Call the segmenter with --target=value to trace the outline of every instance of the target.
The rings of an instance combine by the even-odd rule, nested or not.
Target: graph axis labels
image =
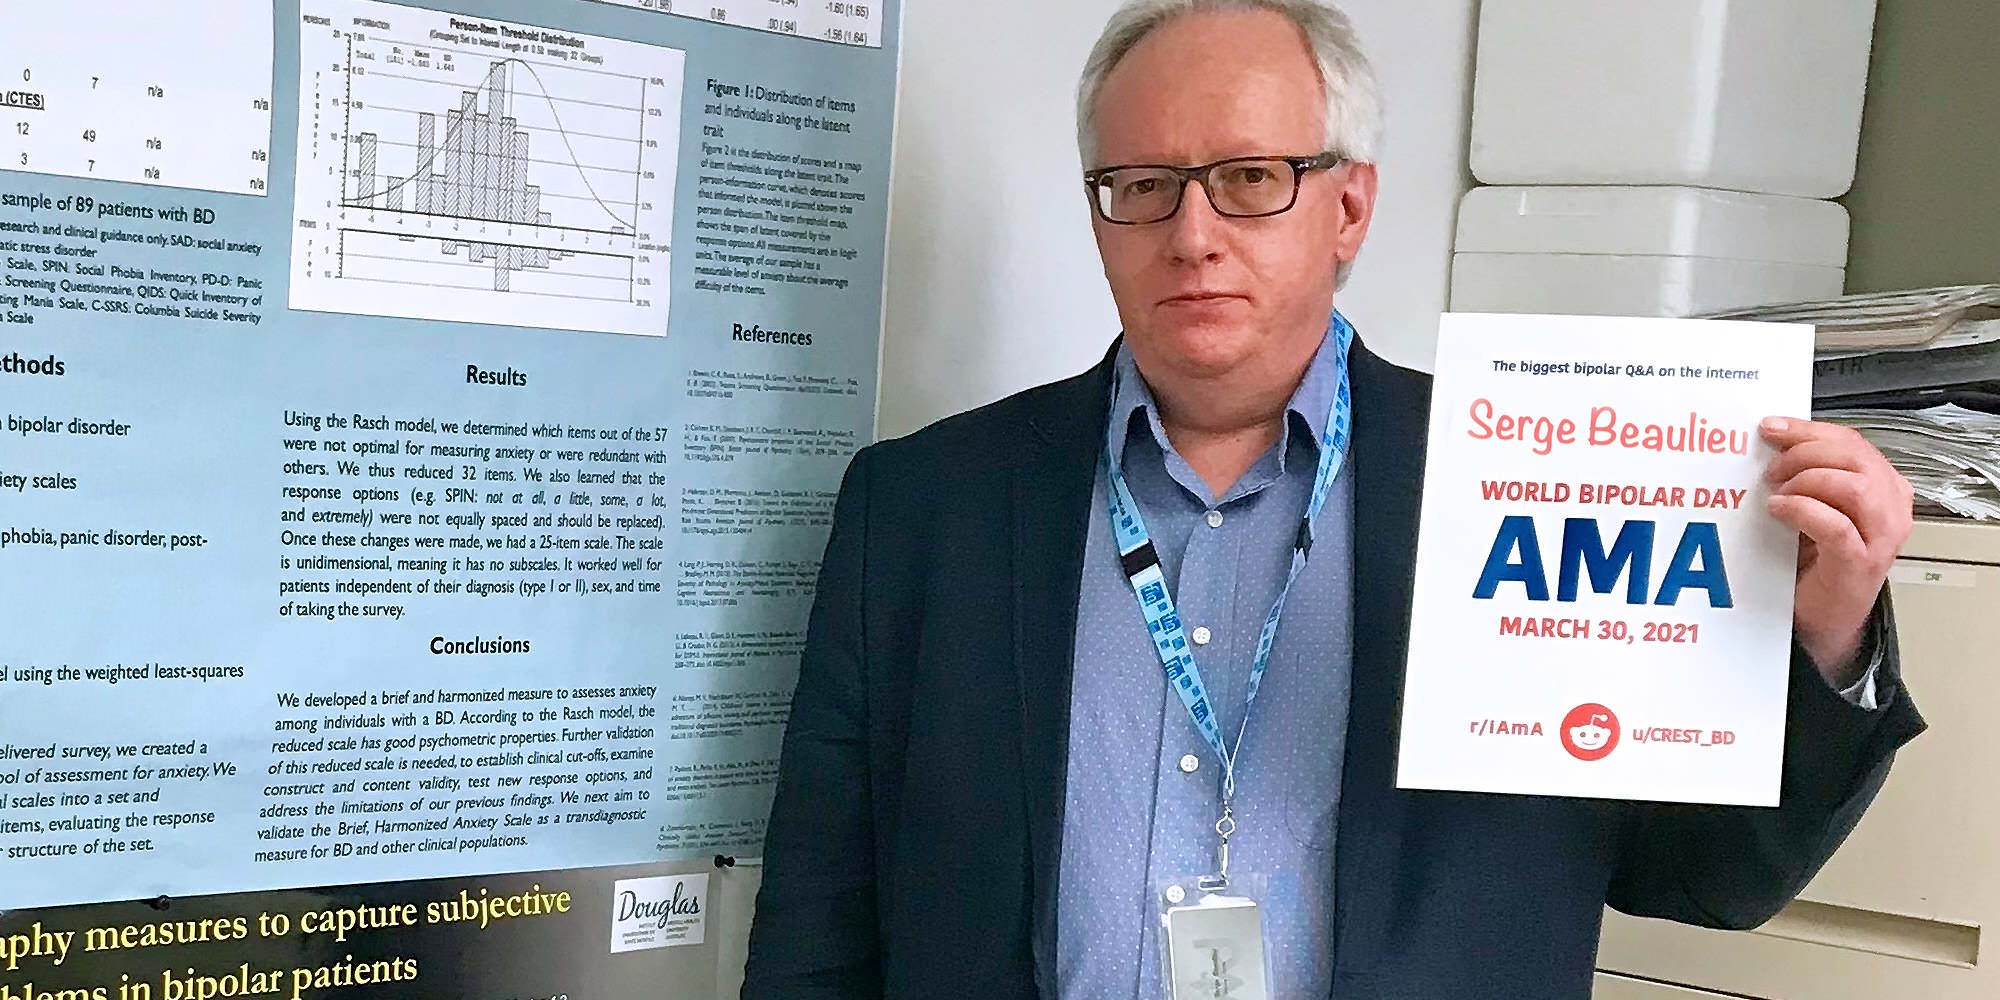
[[[365,0],[308,0],[302,8],[299,152],[291,307],[408,318],[659,336],[667,331],[673,199],[685,54],[677,49]]]

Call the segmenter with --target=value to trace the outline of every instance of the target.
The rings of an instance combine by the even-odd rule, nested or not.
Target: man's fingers
[[[1782,522],[1810,538],[1816,545],[1821,559],[1831,558],[1837,561],[1859,561],[1867,557],[1867,546],[1855,522],[1847,515],[1824,501],[1808,496],[1778,494],[1770,497],[1766,503],[1770,512]]]
[[[1839,424],[1778,416],[1771,416],[1764,419],[1759,426],[1760,435],[1776,448],[1784,449],[1813,440],[1836,440],[1851,436],[1859,437],[1851,429]]]
[[[1892,505],[1896,500],[1886,483],[1873,480],[1867,474],[1834,468],[1815,467],[1800,471],[1774,492],[1778,495],[1805,497],[1820,501],[1846,516],[1857,528],[1865,544],[1872,545],[1885,540],[1876,536],[1888,533],[1894,519]]]
[[[1850,428],[1828,423],[1792,420],[1766,422],[1763,426],[1767,440],[1792,442],[1773,460],[1766,473],[1775,495],[1813,499],[1845,517],[1865,550],[1889,559],[1907,538],[1912,522],[1910,484],[1868,440]],[[1826,548],[1838,554],[1841,544],[1839,527],[1828,524],[1822,530],[1834,532],[1832,539],[1815,535],[1804,522],[1793,525]],[[1803,518],[1805,509],[1791,504],[1794,513]]]
[[[1807,469],[1814,468],[1839,469],[1857,473],[1869,472],[1878,462],[1886,462],[1866,441],[1855,435],[1851,438],[1818,438],[1788,447],[1777,456],[1766,470],[1766,481],[1773,484],[1784,483]]]

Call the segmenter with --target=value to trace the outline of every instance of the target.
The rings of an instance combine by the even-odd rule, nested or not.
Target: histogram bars
[[[304,0],[301,10],[299,173],[293,196],[301,236],[294,244],[293,308],[652,336],[664,335],[671,278],[670,248],[685,52],[669,47],[519,25],[510,28],[516,36],[556,40],[514,43],[498,36],[497,23],[371,0]]]
[[[515,94],[509,77],[528,66],[512,59],[492,61],[478,91],[459,90],[458,106],[446,110],[442,136],[436,112],[417,112],[413,171],[407,175],[382,175],[381,136],[370,131],[353,134],[356,168],[351,172],[352,192],[342,207],[375,209],[470,221],[555,227],[551,213],[542,207],[543,187],[527,182],[531,138],[512,111]],[[546,269],[553,262],[575,256],[574,252],[550,247],[484,241],[443,239],[438,241],[445,255],[464,253],[471,263],[493,265],[493,291],[510,291],[512,273],[529,268]],[[591,190],[591,197],[602,206],[609,226],[560,226],[556,228],[628,237],[632,231]],[[549,161],[578,170],[611,169],[637,180],[639,168],[586,168],[582,163]]]
[[[587,177],[583,199],[601,205],[601,225],[561,225],[542,207],[543,188],[527,181],[530,161],[586,173],[607,173],[635,186],[641,173],[637,160],[630,166],[585,165],[570,159],[532,160],[530,128],[513,116],[511,106],[519,97],[510,79],[529,64],[511,59],[492,62],[479,91],[459,91],[457,106],[446,110],[442,130],[435,111],[409,111],[416,116],[415,144],[386,142],[375,132],[364,131],[354,135],[358,165],[351,173],[351,190],[342,207],[367,208],[480,221],[547,226],[612,235],[629,235],[632,229],[625,219],[636,203],[603,200]],[[382,175],[381,148],[389,144],[413,149],[415,167],[408,175]],[[643,130],[643,87],[634,108],[635,130]],[[627,142],[637,148],[639,131],[631,139],[598,135],[590,138]],[[541,95],[552,104],[563,99]],[[567,138],[558,133],[551,140]]]

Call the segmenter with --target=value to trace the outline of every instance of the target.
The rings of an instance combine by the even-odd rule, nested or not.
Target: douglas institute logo
[[[1614,713],[1603,705],[1592,703],[1573,708],[1564,719],[1559,729],[1560,739],[1566,751],[1575,758],[1585,761],[1598,761],[1609,755],[1617,746],[1620,735],[1619,723]]]
[[[686,875],[617,880],[614,886],[610,952],[615,953],[688,945],[699,945],[704,942],[709,878],[707,874]]]

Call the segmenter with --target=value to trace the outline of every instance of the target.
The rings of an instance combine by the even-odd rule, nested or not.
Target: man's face
[[[1149,377],[1170,371],[1188,378],[1212,377],[1261,365],[1296,365],[1319,341],[1332,307],[1337,263],[1358,252],[1375,195],[1373,166],[1351,165],[1305,174],[1297,205],[1280,215],[1246,219],[1218,216],[1198,185],[1188,185],[1176,216],[1150,225],[1117,225],[1092,217],[1104,267],[1132,352]],[[1194,165],[1237,156],[1309,156],[1322,152],[1326,141],[1325,99],[1315,62],[1300,32],[1285,17],[1265,10],[1182,15],[1148,36],[1119,63],[1100,88],[1095,109],[1099,166],[1138,164]]]

